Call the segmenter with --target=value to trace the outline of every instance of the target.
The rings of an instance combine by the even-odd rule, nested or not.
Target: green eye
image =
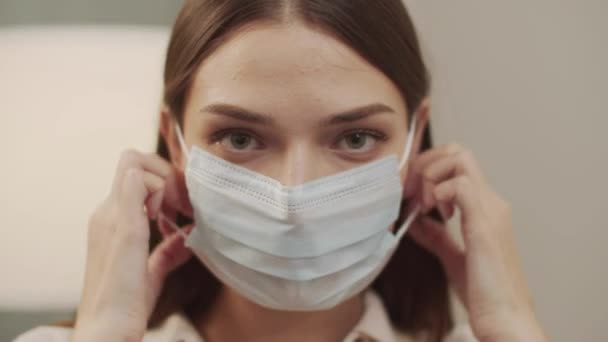
[[[343,133],[339,138],[335,146],[337,149],[352,153],[365,153],[374,149],[379,141],[386,140],[386,135],[378,131],[372,130],[357,130]]]
[[[237,152],[247,152],[259,149],[263,147],[262,143],[256,138],[254,134],[241,130],[226,130],[215,133],[211,140],[213,143],[217,143],[224,149],[228,151]]]
[[[350,149],[357,149],[355,150],[361,149],[366,146],[369,136],[368,134],[360,132],[356,133],[354,133],[349,135],[345,137],[345,141],[347,145]]]
[[[247,149],[250,145],[252,141],[252,137],[246,134],[238,133],[231,133],[229,137],[230,139],[230,143],[231,147],[237,150],[243,150]]]
[[[354,129],[343,133],[337,138],[337,139],[332,148],[336,150],[351,156],[361,156],[366,155],[373,151],[384,141],[388,140],[388,136],[384,132],[373,129]]]

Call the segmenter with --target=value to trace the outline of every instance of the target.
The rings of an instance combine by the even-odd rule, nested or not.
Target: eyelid
[[[230,134],[242,134],[251,136],[256,142],[263,146],[264,145],[261,139],[258,134],[249,129],[243,128],[225,128],[227,129],[222,129],[212,133],[209,139],[209,143],[212,144],[217,143]]]
[[[266,146],[260,137],[250,129],[231,127],[232,128],[221,129],[212,133],[208,140],[208,144],[220,149],[219,153],[225,154],[227,158],[234,158],[246,156],[251,156],[265,149]],[[239,134],[249,136],[254,146],[241,149],[234,148],[230,146],[230,142],[224,143],[224,139],[229,139],[231,134]],[[235,158],[234,162],[238,162]]]
[[[353,129],[345,131],[338,135],[338,137],[334,143],[334,145],[338,143],[347,136],[360,133],[361,134],[365,134],[372,137],[377,140],[381,141],[385,141],[388,140],[388,136],[384,133],[380,131],[373,129],[365,129],[359,128],[361,129]]]
[[[220,142],[230,134],[242,134],[250,136],[258,146],[254,149],[258,150],[267,147],[260,135],[251,129],[242,127],[231,127],[218,130],[212,133],[208,140],[209,146]],[[332,149],[338,149],[343,150],[337,146],[347,137],[354,134],[364,134],[375,140],[375,143],[390,140],[387,134],[376,129],[362,128],[353,128],[342,132],[335,139],[331,146]]]

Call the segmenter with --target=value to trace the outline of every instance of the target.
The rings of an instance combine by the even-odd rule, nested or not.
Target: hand
[[[168,273],[184,263],[191,257],[191,252],[185,247],[182,235],[168,227],[167,221],[159,220],[159,227],[164,239],[155,250],[149,253],[150,228],[148,219],[162,217],[161,211],[179,211],[191,217],[192,210],[187,199],[183,176],[166,161],[156,155],[146,155],[133,151],[126,151],[121,157],[109,197],[99,206],[90,219],[88,230],[88,246],[84,287],[79,307],[73,341],[141,341],[146,330],[147,322]]]
[[[451,237],[443,224],[424,216],[415,223],[409,233],[420,244],[440,259],[452,284],[468,311],[471,326],[476,336],[482,341],[512,340],[541,341],[546,339],[535,317],[533,306],[518,257],[513,239],[510,207],[486,182],[474,157],[468,150],[456,145],[448,145],[424,152],[412,161],[404,194],[411,208],[419,204],[424,214],[436,207],[446,221],[454,215],[455,209],[459,210],[461,217],[460,223],[464,244],[464,249]]]

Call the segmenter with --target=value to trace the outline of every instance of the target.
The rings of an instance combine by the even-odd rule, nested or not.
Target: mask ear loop
[[[172,229],[179,234],[185,239],[188,238],[186,234],[176,223],[171,220],[161,211],[158,214],[157,220],[161,220],[165,222]],[[189,156],[188,149],[182,134],[181,128],[178,122],[174,120],[174,126],[177,136],[180,145],[183,152],[188,158]]]
[[[417,126],[417,113],[414,113],[411,125],[406,142],[405,148],[403,153],[401,159],[399,166],[399,170],[403,169],[403,168],[407,162],[412,149]]]
[[[414,113],[409,133],[406,141],[406,145],[399,166],[399,170],[402,170],[409,158],[409,156],[413,147],[414,138],[416,133],[418,114]],[[396,237],[397,241],[401,241],[401,240],[407,231],[409,227],[420,213],[421,209],[420,205],[417,205],[408,216],[404,222],[396,231]]]
[[[185,232],[181,228],[177,226],[177,224],[172,221],[165,215],[161,212],[159,212],[158,216],[158,220],[161,220],[168,224],[169,227],[179,234],[185,239],[183,240],[187,239],[187,236]]]
[[[186,156],[187,157],[189,157],[188,147],[187,146],[184,139],[181,128],[178,122],[176,121],[174,121],[174,126],[177,136],[179,143],[183,152]]]
[[[397,231],[396,237],[397,241],[401,241],[401,240],[409,228],[410,226],[420,213],[421,209],[419,205],[417,205],[412,211],[405,221],[399,228]]]

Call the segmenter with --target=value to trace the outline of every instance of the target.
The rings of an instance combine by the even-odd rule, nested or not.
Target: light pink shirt
[[[424,337],[416,337],[400,334],[394,331],[381,300],[375,293],[368,291],[365,297],[365,312],[361,319],[344,340],[344,342],[372,341],[389,342],[413,342],[424,341]],[[146,333],[142,342],[205,342],[187,318],[180,314],[173,314],[161,326]],[[73,330],[68,328],[42,326],[29,331],[18,337],[14,342],[69,342]],[[477,342],[467,325],[456,328],[444,341],[447,342]]]

